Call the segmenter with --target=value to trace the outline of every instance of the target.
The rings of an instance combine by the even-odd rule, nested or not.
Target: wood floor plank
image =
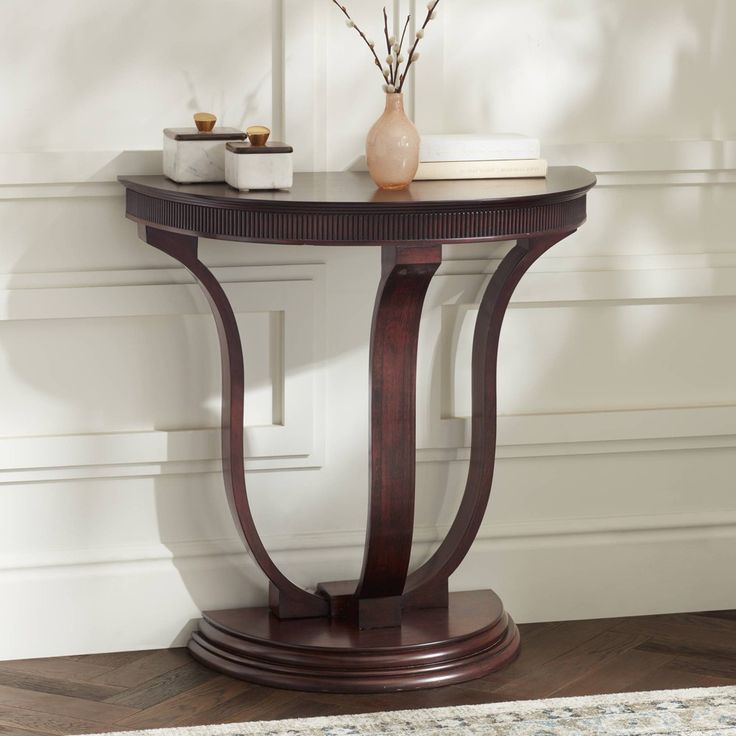
[[[219,676],[216,672],[207,668],[192,660],[185,665],[149,680],[138,686],[115,696],[107,700],[107,704],[116,704],[140,710],[146,709],[165,701]]]
[[[677,656],[671,664],[671,668],[684,670],[690,673],[706,675],[707,676],[728,679],[736,683],[736,657],[730,656],[699,655]]]
[[[674,656],[642,651],[636,648],[624,651],[610,659],[603,661],[600,665],[582,673],[580,677],[566,684],[554,692],[554,697],[576,696],[626,692],[636,690],[632,685],[674,660]]]
[[[644,646],[653,651],[652,646],[658,646],[660,651],[668,651],[674,653],[707,653],[736,655],[736,622],[724,619],[709,618],[692,615],[677,614],[670,616],[657,616],[626,619],[615,626],[617,631],[640,634],[649,640]]]
[[[136,650],[132,651],[128,651],[105,653],[78,655],[63,658],[107,667],[113,669],[121,667],[139,659],[161,650]]]
[[[185,648],[174,648],[174,649],[146,652],[141,656],[99,676],[94,682],[100,684],[128,688],[134,688],[193,661]]]
[[[217,706],[181,719],[176,725],[181,726],[189,726],[204,725],[214,723],[234,723],[255,720],[271,720],[280,718],[277,714],[281,712],[284,705],[289,699],[298,700],[302,694],[294,692],[277,690],[246,683],[242,683],[245,687],[242,692],[225,702]]]
[[[728,678],[708,676],[701,673],[693,672],[683,669],[674,668],[669,663],[631,683],[630,691],[634,692],[639,691],[664,690],[701,687],[722,687],[736,684],[732,679]]]
[[[675,625],[686,626],[689,630],[696,631],[716,637],[723,636],[729,636],[736,639],[736,619],[728,616],[709,616],[697,614],[684,613],[686,614],[676,614],[671,617],[671,623]]]
[[[673,657],[680,656],[687,656],[691,655],[696,656],[708,651],[686,640],[675,639],[675,640],[666,638],[666,636],[659,637],[655,636],[648,639],[638,646],[637,648],[644,652],[657,653]],[[722,656],[722,649],[709,652],[713,656]]]
[[[51,736],[48,734],[44,734],[41,732],[26,730],[12,726],[7,726],[0,724],[0,736]]]
[[[600,634],[582,643],[573,649],[554,658],[546,668],[536,668],[522,677],[518,677],[506,682],[494,690],[495,696],[510,700],[518,700],[551,697],[564,687],[586,676],[587,672],[608,662],[623,652],[633,648],[642,641],[639,636],[613,631],[605,631]]]
[[[259,721],[276,720],[292,716],[282,716],[281,713],[292,712],[297,712],[301,704],[309,701],[314,694],[294,691],[278,690],[264,687],[254,686],[254,689],[245,692],[225,704],[224,709],[228,713],[227,722]],[[350,700],[353,696],[347,696],[345,700]],[[200,716],[195,719],[201,721]],[[313,712],[310,705],[309,710]]]
[[[110,703],[91,701],[60,695],[9,687],[0,685],[0,706],[7,706],[38,711],[55,715],[60,715],[110,725],[137,712],[134,708]]]
[[[311,717],[365,713],[457,705],[467,705],[488,702],[487,695],[478,691],[465,691],[458,687],[453,686],[431,690],[356,696],[282,691],[278,694],[274,690],[272,696],[256,703],[251,702],[240,710],[233,712],[228,720],[243,721],[266,721],[284,718]]]
[[[126,689],[96,684],[79,682],[63,678],[50,677],[22,672],[8,671],[0,668],[0,685],[8,686],[25,690],[68,696],[81,699],[95,701],[102,701],[110,698],[120,693],[124,693]]]
[[[111,671],[114,668],[87,661],[64,657],[56,658],[16,660],[0,663],[0,670],[7,672],[25,673],[31,675],[35,675],[52,678],[60,678],[72,680],[78,682],[89,682]]]
[[[350,701],[354,713],[367,713],[379,711],[389,711],[478,704],[496,701],[498,698],[480,690],[467,688],[459,685],[428,690],[422,690],[399,693],[391,693],[356,696],[351,696]],[[322,695],[314,698],[315,702],[323,702],[326,708],[330,706],[329,696]]]
[[[607,631],[612,625],[612,620],[602,619],[560,623],[556,626],[537,632],[526,640],[522,641],[521,656],[508,667],[499,672],[491,674],[483,678],[466,683],[467,687],[490,693],[503,686],[520,680],[548,667],[548,663],[565,654],[574,650],[586,642]]]
[[[310,698],[307,693],[302,696],[281,704],[278,710],[273,709],[265,712],[256,713],[249,711],[254,717],[247,720],[266,721],[285,719],[295,719],[320,717],[326,715],[331,715],[331,713],[325,713],[325,706],[321,703]]]
[[[17,708],[0,706],[0,726],[21,728],[38,732],[65,736],[72,734],[99,733],[102,727],[100,723],[96,723],[63,716]]]
[[[246,682],[219,675],[212,679],[187,691],[141,711],[133,716],[120,722],[119,726],[136,727],[142,729],[160,728],[168,726],[179,726],[194,725],[193,721],[199,713],[217,708],[251,688]]]

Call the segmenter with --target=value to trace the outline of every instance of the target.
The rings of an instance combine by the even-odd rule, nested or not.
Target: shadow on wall
[[[3,551],[12,562],[24,554],[53,566],[61,558],[83,566],[86,560],[120,558],[133,563],[157,548],[150,540],[157,537],[191,568],[198,562],[192,555],[201,541],[234,533],[223,524],[222,499],[212,493],[214,473],[193,475],[169,462],[160,468],[144,461],[160,436],[144,442],[142,434],[217,424],[220,408],[210,406],[209,388],[220,378],[218,360],[199,360],[201,352],[211,350],[213,336],[191,316],[173,319],[153,307],[148,317],[135,285],[162,284],[162,295],[175,284],[171,261],[136,241],[134,225],[123,220],[121,200],[109,184],[68,186],[57,171],[48,170],[44,181],[61,186],[28,190],[19,199],[0,202],[4,235],[1,273],[7,274],[7,321],[3,322],[2,343],[6,379],[0,436],[64,442],[74,445],[82,461],[102,466],[42,470],[58,477],[62,492],[52,494],[40,485],[18,502],[27,517],[11,520]],[[224,125],[239,125],[253,116],[267,122],[271,103],[270,4],[254,5],[240,0],[215,0],[205,4],[192,0],[128,0],[105,7],[87,0],[63,4],[41,0],[31,13],[23,0],[9,0],[1,9],[0,34],[6,62],[0,73],[3,102],[22,114],[0,116],[4,151],[67,151],[49,156],[51,161],[79,159],[80,173],[105,150],[159,148],[162,127],[187,123],[196,109],[215,109]],[[241,561],[217,558],[233,587],[254,588]],[[90,608],[83,607],[73,625],[93,631],[103,628]],[[200,574],[192,598],[214,601],[208,576]],[[124,586],[119,586],[107,604],[119,611],[128,610]],[[142,161],[142,150],[124,152],[111,170],[125,170],[127,158]],[[160,153],[146,160],[147,174],[160,169]],[[110,182],[110,172],[100,171],[89,176],[91,181]],[[141,465],[122,465],[140,450]],[[125,482],[104,476],[119,471]],[[152,506],[160,506],[161,530]],[[181,514],[182,504],[192,506],[191,514]],[[178,591],[160,590],[162,600]],[[101,582],[99,599],[110,588]],[[233,21],[223,25],[222,13]]]
[[[126,563],[149,558],[155,538],[168,547],[189,600],[174,585],[154,592],[164,619],[175,601],[181,617],[196,615],[196,610],[259,603],[265,592],[265,579],[243,556],[224,496],[218,462],[188,461],[186,431],[212,427],[213,453],[218,452],[220,361],[216,332],[203,297],[175,262],[137,239],[135,224],[123,219],[122,199],[104,187],[83,187],[72,197],[21,200],[0,211],[4,223],[23,235],[22,249],[7,267],[10,288],[2,342],[7,373],[6,390],[18,396],[18,401],[7,400],[0,435],[76,435],[76,445],[93,467],[68,468],[63,475],[80,501],[75,513],[68,496],[59,492],[36,517],[49,559],[78,553],[87,558],[96,554]],[[327,250],[292,247],[238,246],[225,242],[201,241],[202,260],[215,266],[318,262],[328,259]],[[295,499],[294,508],[285,510],[282,534],[298,525],[300,510],[314,505],[314,490],[321,484],[306,481],[310,471],[249,474],[248,482],[255,513],[268,502],[275,476]],[[245,335],[247,387],[246,416],[249,424],[270,423],[261,394],[271,395],[263,369],[263,344],[251,345]],[[351,313],[367,334],[354,324],[332,343],[329,364],[365,349],[371,307],[356,305]],[[341,463],[365,464],[364,416],[349,419],[343,427],[360,426],[358,436]],[[175,431],[165,464],[146,458],[168,431]],[[326,509],[345,504],[346,489],[335,483],[321,495]],[[378,272],[378,251],[368,247],[355,256],[366,263],[360,273]],[[94,610],[80,610],[74,624],[81,629],[95,627]],[[122,585],[107,602],[123,612],[129,604]],[[136,573],[144,590],[150,565]],[[309,372],[313,365],[292,363],[293,372]],[[111,455],[90,457],[104,443]],[[189,626],[182,617],[183,631],[174,641],[180,644]],[[363,501],[366,492],[355,484],[356,497]],[[141,441],[142,433],[161,434]],[[105,477],[118,464],[113,480]],[[30,303],[37,318],[29,320]],[[137,451],[142,459],[130,464]]]

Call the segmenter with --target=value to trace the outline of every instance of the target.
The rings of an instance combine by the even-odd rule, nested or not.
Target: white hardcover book
[[[421,162],[414,181],[431,180],[495,179],[514,178],[542,178],[547,176],[548,165],[545,160],[538,159],[534,160],[478,161]]]
[[[421,136],[420,161],[425,162],[450,161],[475,161],[537,159],[541,158],[541,146],[539,140],[516,134],[491,134],[487,135],[469,134],[442,134],[438,135],[425,135]]]

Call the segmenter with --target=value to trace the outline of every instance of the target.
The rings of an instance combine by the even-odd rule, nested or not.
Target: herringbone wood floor
[[[424,692],[355,696],[309,694],[270,689],[223,677],[195,663],[183,649],[131,652],[0,663],[0,736],[38,736],[42,734],[75,734],[339,714],[615,692],[736,684],[736,612],[723,612],[522,625],[523,649],[519,660],[503,672],[469,683]]]

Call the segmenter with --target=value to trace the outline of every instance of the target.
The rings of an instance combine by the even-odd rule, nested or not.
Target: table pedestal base
[[[475,591],[450,594],[449,609],[409,609],[403,612],[401,627],[360,631],[349,621],[326,618],[279,620],[266,608],[238,609],[205,613],[189,644],[192,655],[206,665],[228,675],[269,686],[308,691],[354,693],[384,692],[438,687],[481,677],[508,664],[519,652],[518,628],[504,610],[500,599],[491,591]]]

